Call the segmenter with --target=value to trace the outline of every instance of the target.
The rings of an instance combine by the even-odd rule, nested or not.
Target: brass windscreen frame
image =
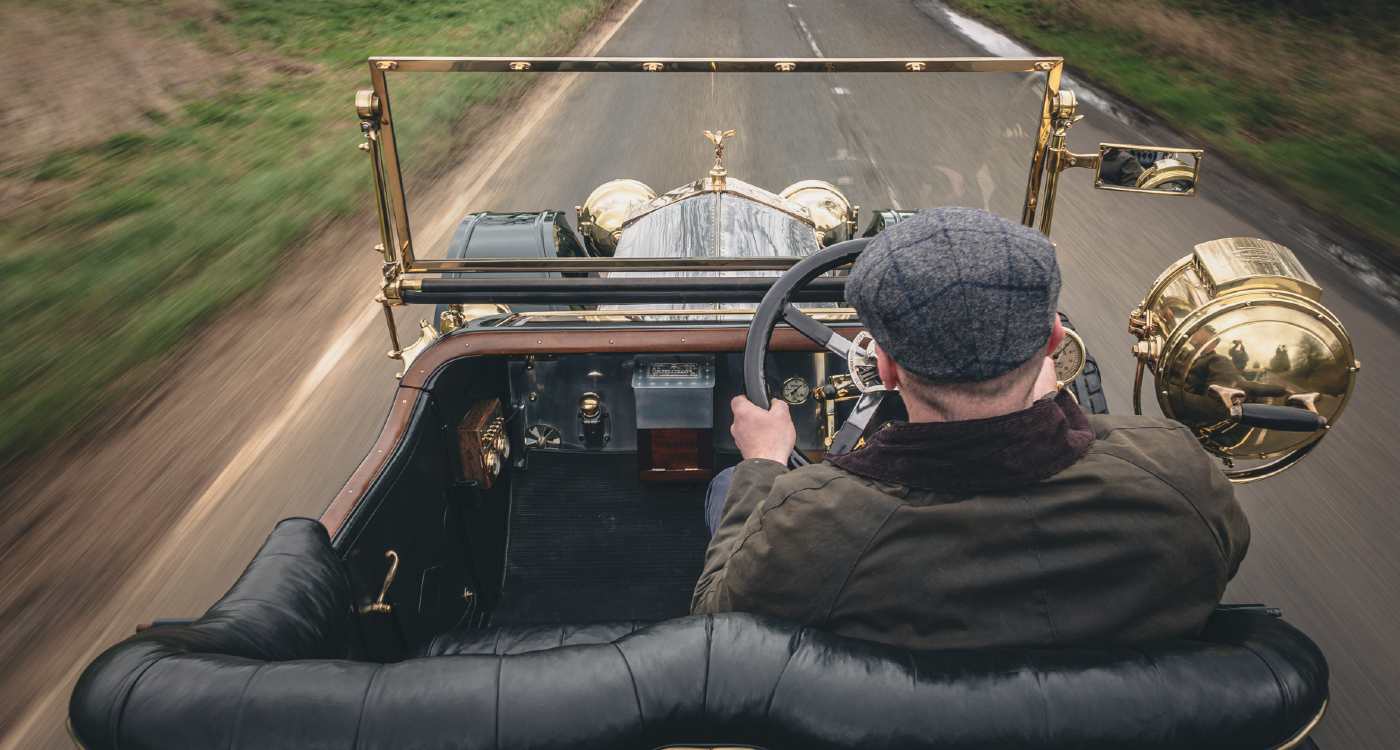
[[[372,86],[377,99],[374,120],[376,135],[366,135],[374,140],[375,183],[386,244],[386,283],[410,273],[518,271],[621,270],[681,271],[686,270],[736,270],[735,259],[422,259],[415,254],[395,133],[388,79],[390,73],[486,72],[508,74],[551,73],[735,73],[763,74],[810,73],[1046,73],[1046,84],[1031,158],[1021,223],[1032,227],[1041,201],[1041,181],[1054,124],[1055,104],[1061,85],[1063,57],[809,58],[528,57],[403,57],[379,56],[368,59]],[[746,261],[742,270],[784,270],[797,260],[790,258],[765,258]],[[1052,192],[1045,194],[1044,205],[1053,204]],[[387,268],[395,267],[392,280]]]

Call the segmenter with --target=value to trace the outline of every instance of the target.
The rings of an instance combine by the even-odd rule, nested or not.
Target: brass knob
[[[586,419],[594,419],[600,414],[602,402],[598,394],[591,392],[587,392],[580,397],[579,406],[580,415]]]

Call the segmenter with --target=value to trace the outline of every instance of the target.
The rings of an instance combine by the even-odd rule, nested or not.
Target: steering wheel
[[[874,375],[868,335],[862,334],[853,342],[796,308],[789,300],[814,279],[827,272],[853,262],[869,242],[870,238],[859,238],[835,244],[801,260],[780,276],[765,295],[755,313],[747,334],[743,365],[746,396],[755,405],[766,410],[770,407],[769,387],[763,370],[772,334],[779,321],[785,322],[816,344],[849,361],[853,357],[870,365],[862,368],[870,372],[866,378],[852,377],[861,395],[829,447],[828,455],[837,455],[848,452],[864,437],[872,419],[887,392]],[[789,467],[796,468],[811,463],[811,459],[795,447],[788,459]]]

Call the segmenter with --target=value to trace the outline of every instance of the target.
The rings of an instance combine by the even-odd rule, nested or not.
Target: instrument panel
[[[508,364],[513,431],[526,447],[606,451],[637,451],[639,429],[710,429],[715,451],[737,451],[727,429],[732,420],[729,399],[744,392],[741,352],[706,354],[574,354],[563,356],[532,356],[513,360]],[[774,352],[769,359],[769,381],[775,385],[776,395],[788,403],[797,430],[799,448],[822,450],[827,408],[817,392],[833,375],[845,372],[845,361],[822,352]]]

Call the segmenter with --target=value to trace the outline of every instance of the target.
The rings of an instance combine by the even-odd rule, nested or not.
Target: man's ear
[[[1059,314],[1055,313],[1053,319],[1052,328],[1048,342],[1046,352],[1048,356],[1053,353],[1063,340],[1065,336],[1065,330],[1061,321]]]
[[[882,383],[888,388],[893,389],[900,385],[899,370],[893,358],[876,344],[871,344],[876,356],[878,373]]]

